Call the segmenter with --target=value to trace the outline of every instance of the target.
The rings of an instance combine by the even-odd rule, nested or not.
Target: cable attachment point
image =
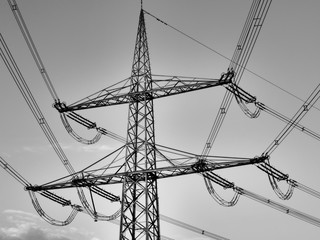
[[[11,4],[11,7],[12,11],[17,11],[18,9],[18,5],[16,4]]]
[[[228,68],[227,73],[224,73],[224,72],[221,74],[220,81],[224,81],[229,82],[231,83],[236,74],[233,68]]]
[[[265,163],[265,160],[266,162],[269,158],[269,156],[267,155],[263,155],[261,156],[257,156],[250,160],[251,163],[254,164],[258,164]]]
[[[193,169],[198,172],[205,172],[207,169],[207,164],[205,160],[204,159],[200,159],[192,166],[192,170]]]
[[[63,112],[64,112],[64,111],[67,107],[66,102],[60,102],[60,99],[59,99],[55,100],[55,101],[52,106],[54,107],[52,108],[56,108],[60,113]]]

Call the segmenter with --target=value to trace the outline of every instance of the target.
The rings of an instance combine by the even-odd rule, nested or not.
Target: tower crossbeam
[[[198,78],[171,76],[160,76],[167,79],[152,79],[152,83],[155,87],[151,89],[145,89],[133,92],[129,90],[135,85],[131,84],[111,89],[104,89],[81,100],[68,106],[65,103],[57,102],[54,107],[60,112],[67,112],[102,107],[131,103],[136,101],[140,102],[145,100],[147,97],[147,100],[156,99],[184,93],[218,86],[231,84],[232,78],[209,79],[210,78]]]
[[[194,163],[163,167],[153,169],[141,170],[129,172],[125,171],[108,174],[93,174],[90,172],[83,172],[80,177],[73,177],[69,180],[65,180],[57,183],[46,184],[38,186],[31,186],[25,187],[29,190],[36,191],[40,191],[58,189],[80,187],[84,187],[115,184],[123,183],[125,178],[133,179],[138,182],[147,180],[144,178],[150,179],[160,179],[180,176],[198,173],[210,172],[221,169],[236,167],[261,163],[265,161],[268,157],[262,156],[258,157],[251,158],[244,160],[230,160],[214,162],[209,161],[200,159]]]

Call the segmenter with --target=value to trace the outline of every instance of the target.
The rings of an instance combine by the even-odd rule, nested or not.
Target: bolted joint
[[[26,186],[25,189],[27,191],[31,191],[35,192],[38,191],[42,191],[41,187],[37,185],[31,186],[33,185],[28,185],[30,186]]]
[[[97,125],[95,121],[94,123],[93,123],[89,126],[87,128],[88,130],[92,129],[96,129],[97,127]]]
[[[263,154],[263,155],[255,157],[252,159],[251,160],[251,161],[253,164],[265,162],[265,161],[270,159],[270,156],[268,155]]]
[[[60,102],[59,98],[58,100],[55,101],[52,106],[61,113],[64,112],[67,107],[65,102]]]
[[[92,186],[92,184],[88,184],[83,178],[76,178],[72,179],[72,184],[75,186],[79,187],[86,186],[90,186],[88,187]]]
[[[233,79],[236,74],[233,68],[229,69],[231,68],[228,68],[227,73],[222,73],[220,78],[219,81],[224,81],[230,83],[231,83]]]
[[[153,180],[159,179],[158,178],[158,177],[156,173],[154,172],[150,172],[148,173],[147,174],[147,178]]]
[[[196,163],[192,165],[192,169],[196,171],[197,172],[203,172],[207,170],[207,164],[205,160],[203,159],[199,159]]]

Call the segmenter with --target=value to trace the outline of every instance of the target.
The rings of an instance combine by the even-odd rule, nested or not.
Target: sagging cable
[[[289,181],[287,181],[289,177],[288,175],[283,173],[277,169],[273,167],[269,164],[269,160],[266,160],[268,161],[258,165],[257,166],[258,168],[266,173],[267,173],[270,184],[272,188],[278,197],[283,200],[287,200],[291,198],[293,194],[294,187],[295,187],[293,183]],[[283,181],[286,180],[288,184],[288,188],[286,192],[282,191],[279,186],[277,182],[282,181]]]
[[[230,188],[232,189],[234,188],[234,184],[219,176],[218,175],[211,172],[206,172],[202,174],[204,178],[205,184],[209,193],[213,198],[216,202],[222,206],[228,207],[232,207],[233,206],[238,202],[240,195],[236,190],[231,200],[229,201],[228,201],[224,199],[219,195],[218,194],[213,187],[212,182],[214,182],[219,185],[226,189]]]
[[[40,205],[36,196],[35,192],[29,191],[28,192],[30,197],[32,201],[32,203],[35,209],[41,218],[42,218],[47,222],[52,225],[59,226],[65,226],[69,224],[73,221],[76,216],[78,212],[77,209],[73,208],[70,214],[66,220],[65,221],[57,220],[51,217],[47,214],[44,211]]]
[[[213,186],[211,181],[205,178],[204,177],[205,184],[209,193],[216,202],[222,206],[227,207],[231,207],[235,205],[238,202],[240,195],[238,192],[236,192],[230,201],[228,201],[222,198],[215,190]]]
[[[320,219],[305,213],[292,208],[273,201],[264,197],[239,187],[235,187],[234,190],[235,191],[239,192],[240,194],[258,202],[262,203],[279,211],[306,222],[315,226],[320,227]]]
[[[269,181],[272,187],[272,188],[278,197],[283,200],[288,200],[292,197],[294,188],[294,185],[289,182],[288,183],[288,188],[286,192],[283,192],[278,185],[275,177],[271,175],[268,175]]]
[[[80,200],[84,208],[91,217],[96,221],[108,221],[113,220],[119,217],[121,212],[121,208],[111,215],[107,215],[101,214],[95,211],[88,202],[84,193],[83,189],[79,187],[77,187],[77,192]]]
[[[69,134],[71,136],[77,141],[88,145],[93,144],[99,141],[101,137],[102,134],[99,132],[93,137],[95,138],[90,139],[86,139],[80,136],[75,132],[71,126],[68,121],[65,113],[60,113],[60,117],[65,128]]]
[[[256,97],[255,97],[251,95],[247,92],[235,84],[233,82],[226,87],[228,91],[232,92],[234,95],[237,102],[241,109],[245,114],[247,116],[250,118],[256,118],[260,115],[261,109],[256,104]],[[247,107],[247,105],[252,104],[252,103],[255,104],[255,110],[252,110]]]
[[[318,198],[319,200],[320,198],[320,192],[315,190],[300,183],[292,179],[288,179],[287,182],[288,182],[296,188],[297,188],[302,191],[303,191],[308,194]]]

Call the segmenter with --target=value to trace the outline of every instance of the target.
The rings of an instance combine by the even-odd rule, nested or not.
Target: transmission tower
[[[155,140],[154,123],[154,108],[152,95],[148,93],[153,90],[148,45],[143,11],[141,10],[139,19],[139,23],[133,61],[131,76],[131,86],[129,94],[142,92],[136,97],[141,98],[129,103],[129,111],[126,150],[125,171],[130,172],[134,172],[140,170],[156,170],[156,164]],[[159,205],[157,180],[154,174],[145,173],[136,178],[126,177],[124,178],[122,194],[121,220],[120,233],[120,239],[139,239],[140,235],[145,235],[147,239],[158,239],[160,235],[159,210]],[[145,221],[139,221],[139,219],[145,219]]]
[[[120,216],[120,240],[134,240],[138,239],[153,240],[160,240],[160,215],[159,210],[158,183],[159,179],[197,173],[204,177],[207,188],[209,192],[217,202],[224,206],[233,206],[237,202],[240,195],[245,196],[320,227],[320,219],[312,217],[241,188],[214,173],[213,170],[254,164],[268,175],[272,187],[281,199],[290,199],[294,187],[320,198],[320,193],[309,188],[292,179],[269,164],[269,155],[290,132],[294,127],[320,140],[319,135],[306,128],[298,123],[318,99],[320,94],[320,84],[292,119],[286,117],[257,101],[257,99],[237,85],[239,82],[270,5],[271,1],[254,0],[243,31],[227,72],[216,79],[193,78],[172,76],[152,75],[144,14],[148,14],[164,24],[169,25],[142,9],[142,0],[134,52],[131,75],[128,79],[82,99],[73,104],[69,105],[60,101],[47,74],[16,4],[15,0],[8,0],[39,69],[55,102],[54,107],[59,111],[61,119],[68,133],[78,141],[88,144],[92,144],[98,141],[102,134],[111,137],[124,143],[124,145],[107,156],[124,154],[124,163],[110,169],[112,162],[106,167],[94,170],[90,169],[104,159],[99,160],[81,171],[76,172],[71,166],[45,120],[5,43],[4,39],[0,35],[0,44],[1,56],[16,83],[42,129],[66,168],[70,175],[40,186],[32,185],[0,157],[0,165],[28,190],[34,206],[38,213],[49,223],[57,225],[65,225],[70,223],[78,212],[86,212],[96,220],[106,220],[111,221]],[[155,136],[154,100],[170,96],[223,85],[227,91],[201,156],[156,144]],[[287,123],[286,127],[260,157],[248,158],[226,157],[215,157],[208,154],[215,140],[223,120],[229,107],[233,96],[234,96],[244,113],[251,118],[256,118],[262,110]],[[106,107],[120,104],[128,104],[129,108],[128,115],[127,136],[124,138],[98,126],[93,122],[79,115],[76,111],[85,109]],[[67,221],[56,221],[45,214],[36,198],[37,191],[41,195],[64,206],[71,206],[73,209]],[[121,203],[121,210],[110,216],[101,215],[97,210],[94,202],[93,193],[111,201]],[[96,129],[98,133],[92,140],[86,140],[75,133],[68,122],[69,118],[90,129]],[[65,199],[54,194],[51,190],[76,187],[82,206],[76,205]],[[227,189],[231,189],[236,193],[231,201],[227,201],[218,196],[213,187],[212,182]],[[109,184],[122,184],[122,194],[120,198],[100,187]],[[275,180],[280,181],[286,180],[289,185],[288,193],[282,193]],[[89,189],[92,206],[90,206],[82,189]],[[252,112],[245,106],[252,103],[256,105],[256,110]],[[184,161],[176,161],[174,154],[180,157]],[[217,239],[225,239],[221,237],[213,236]],[[174,221],[166,216],[168,221]]]
[[[261,162],[266,158],[256,158],[244,161],[228,161],[218,164],[208,164],[201,159],[191,165],[177,166],[173,164],[164,168],[157,167],[157,155],[162,155],[155,142],[154,115],[154,109],[153,100],[155,99],[221,85],[231,84],[234,73],[230,71],[219,79],[211,80],[192,80],[173,77],[168,80],[153,80],[151,72],[149,53],[144,15],[144,11],[141,7],[133,60],[131,75],[129,85],[113,89],[104,90],[92,96],[88,97],[83,101],[79,101],[74,105],[67,106],[63,103],[57,102],[54,106],[63,114],[82,109],[94,108],[127,103],[129,104],[129,110],[127,134],[125,149],[125,163],[123,167],[124,172],[117,170],[118,174],[111,177],[105,176],[96,177],[88,176],[77,181],[81,181],[81,186],[88,186],[95,180],[95,185],[102,184],[107,184],[113,181],[122,182],[122,188],[120,228],[120,240],[129,239],[142,239],[153,240],[160,239],[159,201],[157,179],[188,174],[210,171],[214,168],[223,168]],[[75,184],[69,181],[68,183],[47,186],[29,188],[36,191],[43,190],[45,188],[63,188]],[[129,92],[122,93],[125,89]]]

